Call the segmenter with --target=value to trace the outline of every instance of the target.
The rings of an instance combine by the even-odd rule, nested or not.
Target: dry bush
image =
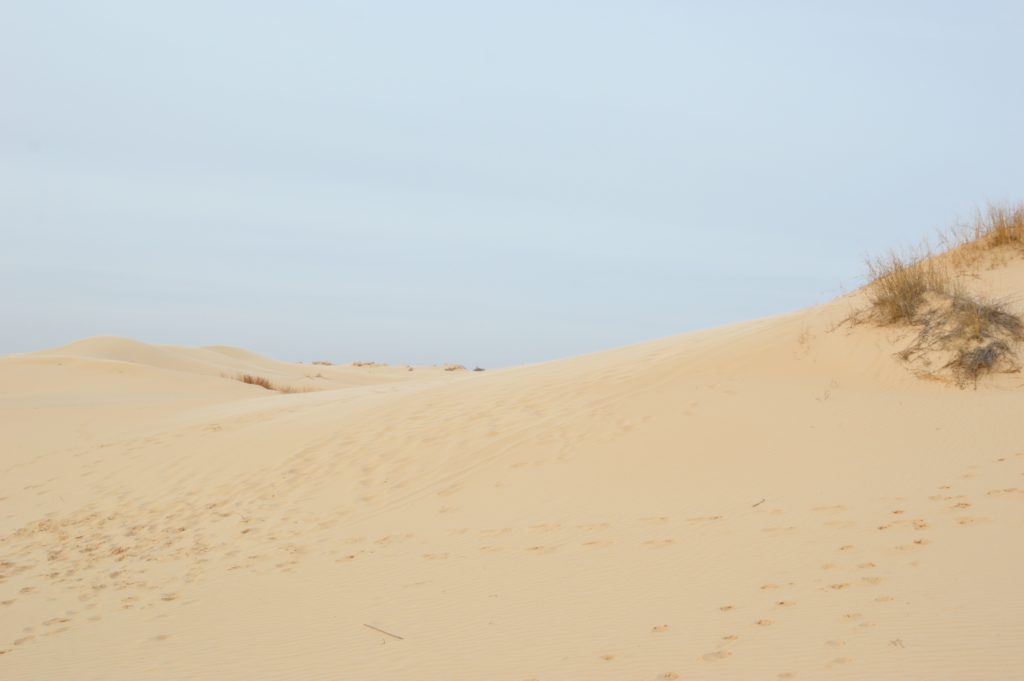
[[[329,366],[333,366],[333,362],[325,360],[319,360],[317,361],[313,361],[312,364],[314,365]]]
[[[354,361],[351,366],[358,367],[373,367],[386,366],[385,364],[372,361]]]
[[[466,370],[464,366],[460,364],[447,364],[443,366],[443,370],[447,372],[457,371],[461,371]]]

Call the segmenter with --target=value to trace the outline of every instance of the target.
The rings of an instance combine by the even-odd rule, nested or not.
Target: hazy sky
[[[582,353],[812,305],[859,284],[863,255],[919,240],[986,201],[1024,198],[1024,61],[1020,49],[1024,2],[727,2],[559,0],[505,2],[63,2],[6,0],[0,14],[0,353],[28,351],[94,335],[123,335],[155,343],[239,345],[285,359],[507,365]]]

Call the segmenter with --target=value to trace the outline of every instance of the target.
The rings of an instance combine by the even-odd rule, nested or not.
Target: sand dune
[[[917,378],[893,356],[902,338],[900,330],[842,323],[864,301],[860,293],[800,312],[551,363],[483,373],[399,367],[333,367],[287,364],[233,348],[179,348],[111,338],[87,339],[56,350],[0,358],[0,678],[7,679],[789,679],[1024,679],[1024,544],[1024,380],[1018,373],[989,377],[974,390]],[[973,285],[1004,296],[1024,289],[1024,261],[1010,259],[979,273]],[[244,371],[315,391],[283,395],[223,377]]]

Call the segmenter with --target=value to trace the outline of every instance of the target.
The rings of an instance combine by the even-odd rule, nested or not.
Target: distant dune
[[[937,370],[931,381],[895,355],[916,332],[908,327],[853,322],[871,303],[860,291],[823,305],[790,314],[550,363],[483,373],[426,368],[289,364],[238,349],[156,346],[120,338],[92,338],[61,348],[0,359],[0,679],[378,679],[550,681],[672,679],[1024,679],[1024,376],[1007,368],[961,388]],[[975,257],[964,285],[1023,313],[1024,259],[1008,245]],[[299,392],[286,394],[233,380],[246,373]]]

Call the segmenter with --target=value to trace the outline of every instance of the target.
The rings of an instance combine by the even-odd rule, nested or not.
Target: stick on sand
[[[395,634],[389,632],[372,625],[364,623],[364,626],[371,629],[379,632],[398,640],[404,640],[404,638]]]

